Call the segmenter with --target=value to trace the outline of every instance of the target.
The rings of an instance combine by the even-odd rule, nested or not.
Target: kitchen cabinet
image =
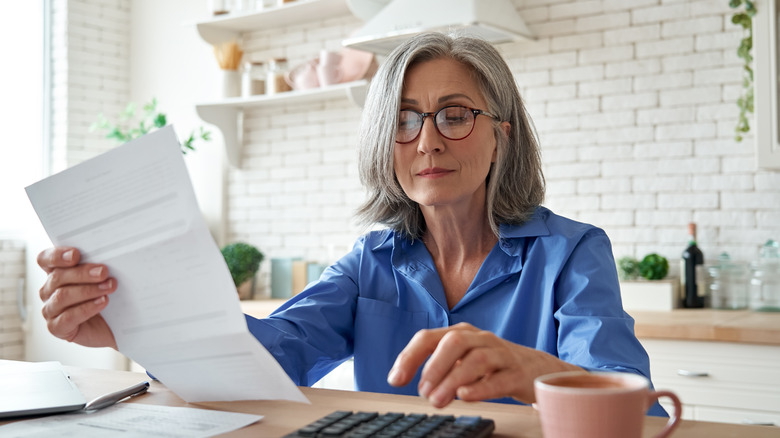
[[[669,389],[677,393],[683,404],[683,418],[704,421],[780,425],[780,346],[742,343],[655,339],[641,339],[650,357],[652,379],[656,389]],[[661,399],[662,404],[670,413],[673,408]]]
[[[196,105],[196,111],[201,119],[216,126],[222,132],[229,164],[240,168],[243,142],[242,120],[244,111],[248,109],[273,106],[290,103],[312,102],[342,97],[347,98],[357,105],[362,107],[368,87],[368,80],[359,80],[312,89],[286,92],[270,95],[228,98],[213,102],[207,102]],[[215,17],[195,24],[202,39],[213,45],[233,40],[239,40],[242,33],[254,30],[280,28],[296,23],[302,23],[350,14],[346,0],[296,0],[277,7],[267,8],[256,11],[232,13]]]
[[[780,119],[780,98],[777,79],[780,65],[780,58],[778,50],[780,19],[777,15],[780,11],[776,0],[758,0],[757,5],[757,15],[753,18],[754,24],[754,34],[753,41],[754,47],[755,73],[755,138],[757,150],[757,164],[760,169],[780,169],[780,132],[778,126]]]
[[[684,418],[708,421],[780,425],[780,313],[705,309],[676,309],[671,311],[640,311],[628,312],[635,318],[635,333],[649,353],[653,383],[657,389],[670,389],[678,394],[684,406],[683,413]]]

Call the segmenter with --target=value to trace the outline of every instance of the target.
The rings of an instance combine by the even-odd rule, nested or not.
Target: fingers
[[[395,362],[388,375],[388,383],[393,386],[402,386],[407,384],[411,381],[417,370],[435,349],[441,338],[446,332],[442,329],[434,329],[432,330],[421,330],[417,332],[406,346],[397,357]]]
[[[437,348],[442,338],[449,332],[455,330],[477,330],[473,326],[463,323],[454,326],[435,329],[421,330],[416,333],[404,349],[399,354],[395,362],[388,375],[388,383],[393,386],[402,386],[408,384],[414,376],[417,370]]]
[[[43,302],[47,301],[57,289],[68,285],[85,284],[96,284],[104,282],[108,279],[109,272],[106,266],[98,264],[85,264],[72,267],[60,267],[52,268],[48,276],[46,281],[40,291],[40,297]]]
[[[38,293],[43,303],[41,312],[47,323],[47,328],[56,337],[87,346],[101,347],[106,346],[117,346],[110,329],[99,313],[108,305],[108,295],[114,292],[117,287],[116,279],[110,278],[108,268],[101,264],[87,263],[81,264],[81,255],[76,248],[56,247],[42,251],[37,258],[38,265],[48,274],[46,281]]]
[[[456,388],[456,394],[459,399],[466,401],[479,401],[487,399],[511,396],[523,402],[528,403],[533,402],[533,388],[523,384],[525,379],[518,375],[516,371],[511,371],[508,369],[502,369],[485,375],[472,383],[463,385]],[[527,394],[530,388],[532,394]]]
[[[104,295],[92,300],[81,302],[78,304],[70,307],[52,317],[46,317],[48,330],[55,336],[70,342],[75,341],[81,329],[86,323],[94,318],[99,318],[99,313],[108,305],[108,297]],[[48,311],[44,305],[44,316]]]
[[[47,273],[51,273],[56,268],[72,267],[78,264],[80,260],[80,253],[78,249],[67,247],[53,247],[45,250],[38,254],[37,259],[38,265]]]
[[[52,294],[45,300],[42,309],[43,316],[48,320],[53,320],[70,308],[86,303],[104,298],[115,290],[116,281],[110,278],[96,284],[79,284],[61,287],[54,290]],[[97,303],[102,304],[102,302]]]
[[[447,333],[442,339],[438,347],[424,367],[420,382],[419,391],[420,395],[427,398],[435,407],[443,407],[450,403],[457,395],[458,390],[474,384],[505,368],[509,359],[503,349],[503,342],[490,332],[483,332],[458,330]],[[509,388],[496,388],[503,394]]]

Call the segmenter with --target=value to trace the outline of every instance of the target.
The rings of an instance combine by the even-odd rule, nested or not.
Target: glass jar
[[[287,71],[287,62],[286,58],[273,58],[268,61],[267,76],[265,87],[266,94],[270,95],[291,90],[291,88],[285,79],[285,75]]]
[[[247,97],[264,94],[265,90],[266,72],[265,73],[264,63],[260,62],[245,62],[242,78],[242,96]]]
[[[754,265],[753,273],[750,283],[750,309],[760,311],[780,311],[780,245],[776,241],[769,239],[762,247],[759,254],[759,258]]]
[[[719,256],[716,264],[712,265],[707,268],[708,278],[707,284],[708,290],[708,296],[710,300],[710,307],[718,309],[744,309],[748,308],[749,296],[749,271],[747,265],[732,262],[728,253],[724,252]]]

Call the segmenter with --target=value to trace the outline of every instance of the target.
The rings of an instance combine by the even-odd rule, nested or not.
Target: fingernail
[[[73,250],[69,250],[62,254],[62,259],[65,261],[71,261],[73,260],[74,252]]]
[[[431,390],[431,384],[428,380],[424,382],[423,381],[419,387],[418,391],[423,397],[428,398],[428,396]]]
[[[436,407],[443,407],[447,405],[453,399],[437,392],[435,392],[428,398],[431,404]]]
[[[103,304],[105,302],[106,298],[105,296],[102,296],[92,301],[97,305]]]
[[[103,267],[95,267],[89,270],[89,275],[94,277],[98,277],[101,275]]]
[[[393,367],[390,371],[388,375],[388,379],[387,380],[390,385],[396,386],[399,384],[400,378],[397,368]]]
[[[103,282],[98,285],[98,288],[102,290],[106,290],[111,288],[112,284],[111,280],[110,279]]]

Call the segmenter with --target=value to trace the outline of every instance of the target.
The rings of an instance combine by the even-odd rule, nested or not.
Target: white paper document
[[[112,330],[120,351],[144,367],[174,392],[188,402],[260,399],[280,399],[309,402],[270,354],[249,332],[229,270],[201,215],[176,136],[170,126],[144,136],[27,187],[27,195],[54,245],[78,247],[84,262],[104,263],[118,282],[118,288],[109,298],[109,304],[102,314]]]
[[[57,437],[92,438],[119,437],[125,438],[138,437],[189,438],[214,436],[236,430],[261,420],[264,416],[192,408],[160,406],[135,403],[121,403],[96,411],[72,413],[20,421],[0,427],[0,436],[8,438]]]

